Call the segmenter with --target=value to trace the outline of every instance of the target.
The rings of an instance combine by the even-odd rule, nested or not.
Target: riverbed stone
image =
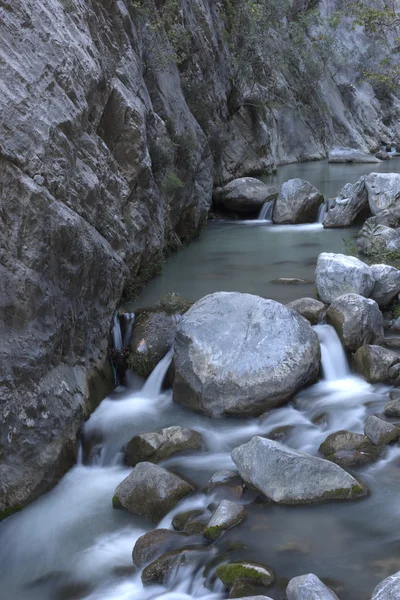
[[[213,495],[214,499],[229,500],[239,499],[242,496],[244,488],[244,483],[238,472],[225,470],[215,472],[208,482],[205,488],[205,492]]]
[[[366,345],[359,348],[352,358],[352,363],[357,373],[361,375],[370,383],[383,383],[391,385],[400,385],[400,355],[386,348],[374,345]]]
[[[159,466],[148,462],[141,462],[132,471],[117,487],[114,493],[113,502],[113,508],[123,508],[132,513],[146,516],[151,518],[155,523],[163,518],[178,502],[192,493],[194,489],[191,485],[174,474]]]
[[[279,191],[275,186],[265,184],[257,179],[250,177],[243,177],[234,180],[222,187],[217,187],[213,193],[213,201],[217,207],[221,207],[229,212],[241,215],[254,215],[260,211],[264,203],[277,199]]]
[[[234,502],[227,500],[222,500],[215,510],[210,521],[204,531],[204,536],[211,540],[215,540],[225,531],[241,523],[245,517],[246,512],[243,506]]]
[[[384,409],[384,413],[386,417],[393,418],[400,418],[400,398],[396,398],[391,400],[385,405]]]
[[[139,315],[135,321],[133,328],[131,343],[131,349],[128,359],[128,366],[132,369],[139,375],[147,378],[152,371],[169,350],[173,344],[175,337],[177,325],[175,317],[164,312],[160,312],[144,312]]]
[[[316,299],[312,298],[302,298],[293,301],[287,304],[287,308],[293,309],[309,321],[312,325],[316,325],[319,321],[320,318],[326,307],[323,303]]]
[[[175,343],[175,377],[173,393],[174,400],[194,410],[213,416],[224,414],[239,415],[259,415],[288,401],[298,391],[315,380],[319,371],[320,349],[317,337],[310,324],[294,311],[274,301],[247,294],[221,292],[207,296],[195,304],[183,317],[179,325]]]
[[[371,173],[365,177],[365,183],[368,195],[368,201],[372,215],[378,217],[380,223],[393,227],[397,227],[400,223],[400,173]]]
[[[366,491],[355,478],[334,463],[293,449],[278,442],[256,436],[249,442],[233,450],[232,457],[243,479],[264,494],[267,498],[279,504],[306,504],[331,499],[352,499],[365,495]]]
[[[329,152],[328,159],[330,163],[377,163],[381,162],[373,155],[364,153],[363,151],[357,149],[345,147],[339,147],[334,149]]]
[[[273,218],[273,222],[277,224],[295,224],[316,222],[320,205],[324,202],[324,198],[320,191],[307,181],[297,178],[285,182],[282,186],[274,208]]]
[[[141,577],[143,585],[165,585],[172,582],[176,576],[179,569],[187,566],[200,564],[204,559],[207,550],[199,546],[193,546],[188,548],[180,549],[165,553],[144,568]]]
[[[378,306],[374,300],[366,298],[358,294],[350,293],[337,298],[331,305],[326,314],[328,323],[334,327],[344,347],[349,351],[356,352],[362,345],[377,345],[381,344],[384,338],[383,318]]]
[[[287,587],[286,592],[287,600],[339,600],[338,596],[331,590],[314,574],[308,574],[291,579]]]
[[[354,293],[359,294],[365,297],[369,297],[373,290],[375,283],[374,277],[370,267],[355,257],[341,254],[327,253],[321,253],[318,258],[316,272],[316,284],[319,297],[321,301],[329,304],[344,294]]]
[[[386,306],[400,293],[400,270],[392,266],[385,264],[377,264],[371,266],[372,273],[375,280],[375,284],[371,296],[380,306]]]
[[[239,562],[224,564],[217,567],[216,572],[217,576],[228,589],[232,588],[236,581],[244,580],[253,582],[263,586],[270,586],[274,580],[274,576],[273,572],[270,568],[260,564],[244,561]]]
[[[208,508],[203,510],[199,509],[196,509],[177,514],[172,521],[172,525],[176,531],[182,532],[188,535],[203,535],[205,527],[206,527],[212,515],[211,511]]]
[[[320,453],[329,460],[343,466],[362,465],[377,459],[380,453],[377,448],[366,435],[351,432],[344,430],[333,433],[329,435],[319,448]]]
[[[357,246],[360,253],[366,256],[371,256],[375,259],[382,255],[388,255],[394,257],[400,256],[400,229],[396,229],[380,223],[376,217],[372,217],[367,220],[359,232],[357,239]]]
[[[368,197],[367,191],[365,185],[365,179],[363,176],[359,181],[354,184],[347,183],[340,191],[337,197],[333,202],[333,206],[330,207],[323,224],[325,228],[336,228],[349,227],[355,223],[358,218],[368,214],[369,210]]]
[[[366,436],[376,445],[386,445],[393,441],[397,440],[400,436],[400,429],[394,425],[374,415],[370,415],[364,422],[364,431]]]
[[[133,562],[137,568],[142,568],[147,564],[153,561],[161,555],[169,551],[175,550],[189,544],[190,540],[187,536],[167,529],[155,529],[139,537],[134,546],[132,554],[132,558]]]
[[[144,461],[157,463],[168,458],[173,455],[178,453],[198,451],[202,449],[203,445],[202,435],[197,432],[187,428],[178,426],[172,426],[153,433],[145,433],[134,437],[127,445],[125,449],[124,458],[125,464],[133,467],[137,464]]]
[[[398,600],[400,597],[400,570],[398,572],[392,575],[381,582],[377,585],[373,592],[371,600]]]

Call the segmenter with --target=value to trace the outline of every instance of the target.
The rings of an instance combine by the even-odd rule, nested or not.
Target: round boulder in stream
[[[257,489],[269,499],[278,504],[305,504],[328,500],[337,500],[354,499],[367,494],[366,489],[362,487],[358,481],[336,464],[293,449],[278,442],[256,436],[250,442],[234,449],[232,453],[232,458],[236,465],[242,478]]]
[[[370,267],[355,257],[331,253],[321,253],[318,258],[316,272],[316,284],[319,296],[322,302],[328,303],[332,302],[344,294],[355,293],[365,297],[369,297],[374,289],[375,281],[372,271]]]
[[[194,489],[191,485],[174,474],[157,465],[147,462],[141,462],[132,471],[117,487],[114,493],[113,500],[113,508],[123,508],[132,513],[142,515],[149,516],[155,523],[161,519],[181,500],[192,493]]]
[[[339,600],[338,596],[331,590],[314,574],[305,575],[293,578],[289,583],[286,592],[287,600]]]
[[[319,450],[321,454],[331,461],[342,466],[362,465],[373,461],[377,459],[381,452],[381,448],[373,444],[367,436],[357,433],[343,430],[330,434],[327,438],[320,446]]]
[[[254,416],[285,403],[304,387],[312,383],[318,375],[320,360],[320,347],[317,337],[310,324],[297,313],[274,301],[247,294],[221,292],[207,296],[195,304],[183,317],[178,327],[175,343],[175,367],[174,400],[194,410],[213,416],[224,414]]]
[[[399,571],[381,582],[375,589],[372,596],[371,600],[398,600],[400,597],[400,571]]]
[[[222,208],[231,213],[247,216],[258,214],[264,204],[277,198],[279,191],[275,186],[268,185],[252,177],[244,177],[233,180],[223,187],[216,188],[213,193],[213,201],[218,207]]]
[[[273,222],[277,224],[296,224],[316,222],[320,205],[324,202],[324,198],[320,191],[307,181],[297,178],[287,181],[283,184],[276,202],[273,217]]]
[[[395,352],[377,345],[366,345],[359,348],[353,357],[353,365],[356,371],[366,379],[370,383],[382,383],[392,385],[400,385],[400,356]]]
[[[125,449],[124,460],[125,464],[132,466],[144,461],[156,463],[166,459],[175,454],[180,453],[201,450],[203,445],[202,436],[197,432],[190,429],[178,426],[174,426],[160,430],[159,432],[145,433],[134,437],[127,445]]]
[[[322,314],[325,311],[326,307],[323,303],[313,298],[304,298],[295,300],[286,305],[289,308],[293,309],[309,321],[312,325],[316,325],[319,321]]]
[[[211,540],[215,540],[225,531],[241,523],[246,515],[245,510],[242,505],[227,500],[223,500],[219,504],[213,514],[212,517],[204,531],[204,536]]]

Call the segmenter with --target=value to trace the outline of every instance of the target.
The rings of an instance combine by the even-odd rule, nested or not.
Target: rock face
[[[234,449],[232,453],[232,457],[243,479],[255,487],[271,500],[279,504],[306,504],[331,499],[350,499],[365,495],[365,491],[355,479],[337,465],[325,460],[292,449],[278,442],[255,436],[250,442]]]
[[[309,321],[312,325],[316,325],[319,321],[319,319],[326,307],[323,303],[315,299],[311,298],[302,298],[291,302],[286,305],[289,308],[294,310]]]
[[[379,453],[376,447],[367,436],[343,430],[330,434],[324,442],[320,446],[319,450],[322,455],[332,461],[342,466],[362,465],[377,459]]]
[[[279,224],[294,224],[315,222],[317,220],[318,212],[320,206],[324,200],[323,195],[310,182],[297,178],[288,181],[283,184],[276,202],[273,215],[273,222]]]
[[[341,148],[336,148],[329,153],[329,163],[378,163],[380,162],[374,155],[368,154],[356,149],[343,147]]]
[[[380,346],[372,345],[367,345],[359,348],[353,358],[353,365],[356,371],[366,379],[370,383],[382,383],[392,385],[400,385],[400,357],[397,353]]]
[[[223,500],[219,504],[213,514],[212,517],[204,531],[205,537],[211,540],[215,540],[225,531],[241,523],[245,516],[245,510],[242,505],[227,500]]]
[[[329,210],[324,220],[324,228],[334,228],[349,227],[354,224],[360,215],[368,214],[369,208],[367,191],[365,185],[365,179],[364,177],[354,184],[346,184],[339,193],[337,198],[335,199],[333,207]]]
[[[372,274],[375,280],[374,288],[371,297],[381,306],[386,306],[397,296],[400,291],[400,270],[392,266],[384,264],[371,265]]]
[[[137,464],[144,461],[157,463],[168,458],[177,453],[192,451],[201,450],[203,444],[201,435],[197,432],[189,429],[177,426],[173,426],[153,433],[147,433],[136,436],[128,443],[125,450],[124,459],[125,464],[133,467]]]
[[[307,321],[293,311],[276,302],[245,294],[221,292],[205,297],[194,305],[184,316],[179,324],[175,344],[175,367],[174,400],[194,410],[208,414],[257,415],[283,403],[316,378],[319,369],[320,349],[316,335]]]
[[[290,580],[286,590],[287,600],[339,600],[338,596],[332,591],[314,574],[307,574],[307,575],[296,577]]]
[[[377,446],[384,445],[396,440],[400,437],[400,429],[392,424],[385,421],[374,415],[370,415],[365,421],[364,426],[365,435]]]
[[[132,513],[150,517],[155,523],[162,518],[182,499],[190,494],[194,491],[193,487],[175,475],[160,467],[151,463],[144,462],[138,464],[128,476],[117,487],[114,493],[113,502],[113,508],[123,508]]]
[[[382,581],[375,589],[372,596],[371,600],[396,600],[400,595],[400,571]]]
[[[248,177],[243,177],[232,181],[223,187],[215,188],[213,195],[213,200],[217,207],[221,207],[231,213],[242,215],[258,215],[264,203],[274,200],[278,197],[279,190],[274,186],[267,185],[254,178]]]
[[[355,352],[362,346],[367,345],[377,345],[381,344],[384,338],[383,319],[382,315],[377,304],[374,300],[365,298],[357,294],[347,294],[340,297],[332,303],[327,312],[327,317],[328,323],[334,327],[346,349]]]
[[[326,253],[321,253],[318,258],[316,272],[316,284],[319,296],[322,301],[326,303],[331,303],[342,295],[351,293],[358,294],[362,296],[369,297],[373,290],[375,281],[370,267],[355,257],[340,254]]]

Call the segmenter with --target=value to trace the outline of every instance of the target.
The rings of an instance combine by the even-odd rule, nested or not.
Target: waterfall
[[[123,341],[121,328],[119,318],[118,312],[117,311],[114,315],[113,319],[113,323],[111,331],[113,346],[114,350],[121,351],[123,350]]]
[[[272,221],[273,212],[274,208],[274,202],[273,200],[271,201],[265,202],[262,207],[260,213],[257,220]]]
[[[173,355],[173,349],[171,348],[161,361],[157,365],[148,378],[143,387],[140,394],[143,397],[150,397],[152,398],[158,396],[161,392],[162,388],[162,384],[169,367],[171,363]]]
[[[321,347],[321,359],[323,375],[326,381],[332,381],[344,379],[350,376],[350,370],[345,352],[338,336],[334,328],[329,325],[316,325],[314,329],[318,337]]]
[[[326,217],[327,213],[327,205],[324,201],[324,203],[322,203],[319,209],[317,218],[317,222],[321,224],[323,223]]]
[[[129,345],[131,341],[133,325],[135,320],[135,314],[133,313],[123,313],[122,317],[123,317],[125,324],[124,323],[123,344],[123,348],[125,348]]]

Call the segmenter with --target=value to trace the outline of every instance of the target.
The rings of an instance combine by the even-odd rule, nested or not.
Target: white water
[[[324,202],[323,202],[320,207],[318,212],[317,221],[318,223],[322,224],[324,221],[326,217],[327,213],[327,204]]]
[[[270,202],[265,202],[261,209],[258,219],[259,220],[271,222],[272,220],[275,203],[275,201],[268,201]]]
[[[234,419],[212,420],[173,404],[170,391],[162,392],[162,384],[172,358],[172,351],[161,361],[140,391],[121,390],[101,403],[84,428],[86,453],[93,457],[89,464],[77,466],[68,473],[54,490],[0,526],[0,600],[57,600],[71,597],[62,593],[67,585],[81,590],[75,598],[90,600],[219,600],[226,596],[219,585],[209,580],[210,589],[206,589],[202,565],[179,569],[168,590],[162,586],[143,587],[139,574],[125,573],[132,567],[131,552],[137,538],[153,527],[147,520],[112,508],[111,501],[115,488],[131,471],[119,464],[121,447],[134,435],[177,424],[190,427],[202,433],[207,450],[195,454],[172,457],[163,465],[185,476],[197,486],[199,492],[179,504],[158,526],[170,528],[173,515],[188,510],[206,507],[213,499],[199,491],[216,470],[234,468],[230,455],[232,449],[256,435],[269,435],[277,428],[288,427],[284,443],[316,455],[321,442],[332,432],[342,429],[362,432],[365,417],[383,406],[389,388],[370,385],[350,373],[345,354],[333,329],[328,324],[314,327],[321,343],[323,379],[298,395],[293,403],[272,411],[258,419]],[[287,519],[291,519],[291,534],[326,540],[328,551],[332,553],[333,530],[340,531],[340,506],[328,504],[305,512],[294,523],[284,507],[274,507],[274,538],[245,524],[232,530],[233,540],[245,540],[260,553],[247,557],[271,564],[279,576],[300,574],[294,564],[288,567],[274,548],[275,543],[284,542],[288,534]],[[374,490],[400,455],[397,447],[383,456],[380,462],[365,470],[365,475]],[[304,573],[318,569],[320,550],[305,559]],[[381,515],[381,498],[373,495],[372,510]],[[372,519],[368,512],[363,517],[350,506],[351,522],[361,518]],[[317,529],[312,521],[322,512],[325,516]],[[400,518],[398,506],[393,503],[392,518]],[[211,560],[219,546],[213,545],[211,555],[203,561]],[[300,523],[308,523],[306,535],[301,529]],[[343,553],[343,542],[339,540],[339,553]],[[395,535],[390,523],[388,536]],[[328,572],[334,577],[337,566]],[[251,506],[247,505],[249,516],[253,515]],[[263,556],[269,547],[272,555]],[[271,590],[272,599],[280,597]],[[268,518],[269,508],[262,512]],[[362,598],[356,592],[352,599]]]

